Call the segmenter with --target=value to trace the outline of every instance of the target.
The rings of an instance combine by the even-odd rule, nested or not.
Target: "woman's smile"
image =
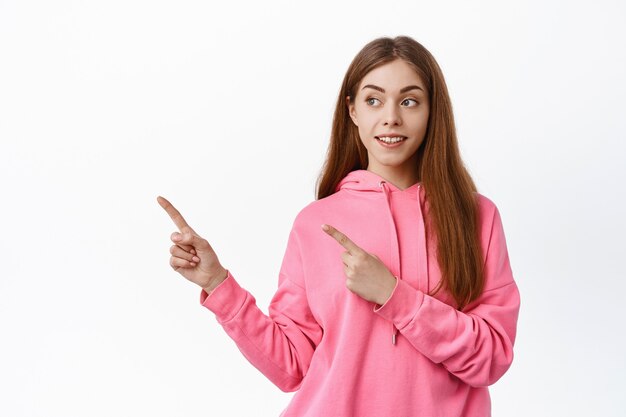
[[[389,137],[375,137],[376,141],[377,142],[382,146],[386,148],[395,148],[401,146],[401,144],[405,142],[407,138],[405,137],[387,138]]]

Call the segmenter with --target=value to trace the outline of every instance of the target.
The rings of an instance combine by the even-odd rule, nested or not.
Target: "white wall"
[[[209,312],[199,304],[200,289],[169,268],[169,236],[176,228],[156,201],[156,195],[166,196],[213,246],[221,259],[265,312],[275,288],[290,226],[296,213],[314,198],[314,183],[326,150],[334,104],[346,68],[359,49],[377,36],[410,35],[429,49],[443,69],[452,99],[464,159],[481,192],[496,203],[503,218],[512,268],[523,298],[513,366],[491,389],[494,416],[622,416],[626,414],[623,310],[626,158],[625,3],[616,1],[420,2],[226,2],[125,0],[104,2],[0,0],[0,265],[0,415],[7,416],[277,416],[291,400],[248,363]]]

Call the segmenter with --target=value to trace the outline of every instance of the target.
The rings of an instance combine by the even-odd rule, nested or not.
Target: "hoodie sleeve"
[[[232,339],[248,361],[284,392],[296,391],[300,387],[302,380],[308,369],[315,349],[321,339],[323,331],[311,313],[304,287],[300,250],[295,229],[292,227],[279,275],[278,288],[269,305],[269,316],[263,313],[256,304],[256,300],[248,291],[241,287],[229,271],[227,278],[208,295],[203,289],[201,292],[200,303],[215,314],[217,320]]]
[[[438,299],[414,288],[403,280],[398,279],[394,290],[387,302],[381,306],[374,306],[374,312],[393,322],[405,338],[419,351],[435,363],[442,364],[448,371],[468,384],[475,387],[492,385],[509,369],[513,359],[513,350],[520,304],[520,295],[511,270],[502,223],[498,210],[495,205],[486,249],[485,268],[485,290],[480,297],[460,311]]]

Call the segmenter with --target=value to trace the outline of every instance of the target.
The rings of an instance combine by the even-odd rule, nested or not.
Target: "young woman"
[[[432,55],[420,44],[407,36],[374,39],[357,54],[347,71],[336,106],[327,157],[317,185],[317,198],[295,216],[279,275],[278,287],[266,315],[258,308],[254,297],[238,284],[231,272],[223,267],[208,242],[190,228],[179,213],[164,197],[157,198],[181,231],[172,235],[170,266],[186,278],[202,287],[200,303],[212,312],[246,358],[284,392],[297,391],[281,416],[356,416],[360,417],[461,416],[490,416],[491,408],[489,389],[511,366],[521,298],[510,266],[501,217],[495,203],[479,193],[463,165],[458,147],[451,103],[442,72]]]

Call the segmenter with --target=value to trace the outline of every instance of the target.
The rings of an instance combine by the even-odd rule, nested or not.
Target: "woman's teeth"
[[[404,137],[377,137],[377,139],[386,143],[396,143],[405,139],[407,139]]]

